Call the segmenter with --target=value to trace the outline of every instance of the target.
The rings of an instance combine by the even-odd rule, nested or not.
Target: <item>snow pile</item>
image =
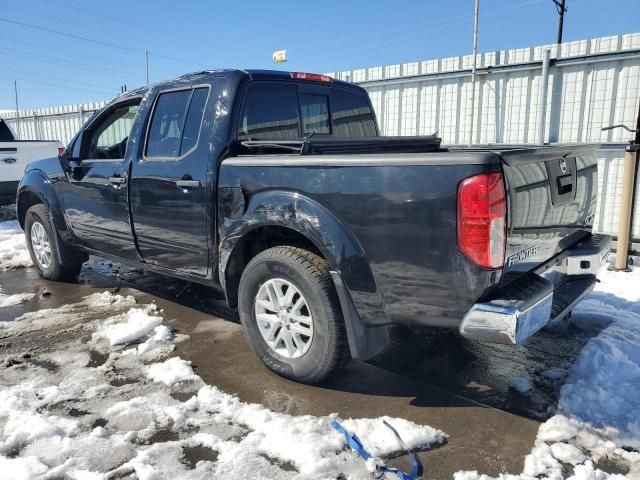
[[[2,289],[0,285],[0,308],[12,307],[28,301],[35,297],[35,294],[29,293],[21,293],[9,295],[2,293]]]
[[[335,414],[326,417],[296,416],[274,412],[261,405],[245,403],[213,386],[206,385],[188,362],[178,357],[168,358],[182,338],[162,323],[161,311],[154,305],[135,305],[135,298],[106,293],[92,295],[75,304],[48,310],[39,316],[30,315],[31,322],[13,320],[13,329],[27,329],[32,322],[40,322],[40,328],[46,327],[45,317],[68,323],[76,332],[65,345],[54,353],[11,363],[0,375],[0,478],[138,478],[142,479],[233,478],[333,478],[370,479],[362,459],[348,449],[344,438],[329,425]],[[380,419],[346,419],[342,425],[360,436],[369,451],[378,456],[395,455],[403,448]],[[427,448],[445,442],[446,434],[427,426],[421,426],[399,418],[388,418],[410,448]],[[114,315],[117,307],[123,311]]]
[[[570,322],[586,333],[598,333],[585,346],[570,373],[561,368],[545,371],[542,376],[550,380],[561,380],[568,375],[559,395],[558,413],[540,426],[534,448],[526,458],[524,472],[519,476],[509,476],[510,479],[530,479],[538,477],[558,479],[568,476],[573,479],[598,480],[627,477],[607,473],[598,467],[600,462],[613,463],[622,471],[628,471],[628,478],[640,478],[640,268],[636,268],[630,273],[603,271],[598,275],[601,280],[592,293],[575,308]],[[456,480],[489,479],[475,472],[458,472],[455,476]]]
[[[141,338],[149,335],[157,327],[162,323],[162,317],[150,314],[156,311],[155,305],[149,305],[146,309],[132,308],[120,317],[114,320],[124,320],[123,322],[110,324],[106,327],[97,333],[97,335],[106,337],[109,341],[111,346],[121,344],[132,343]]]
[[[191,366],[191,362],[182,359],[178,357],[173,357],[161,363],[156,363],[150,366],[148,370],[148,375],[153,381],[163,383],[168,386],[174,385],[179,382],[194,380],[200,379],[194,372]]]
[[[0,222],[0,271],[24,267],[32,266],[32,264],[27,247],[24,234],[17,221],[13,220]]]
[[[12,333],[19,332],[23,333],[31,331],[37,331],[49,326],[69,322],[70,320],[79,321],[91,319],[93,316],[117,309],[125,308],[135,304],[135,300],[133,296],[114,295],[109,292],[90,294],[79,302],[52,309],[44,309],[32,312],[28,312],[10,321],[0,321],[0,331],[6,330]]]

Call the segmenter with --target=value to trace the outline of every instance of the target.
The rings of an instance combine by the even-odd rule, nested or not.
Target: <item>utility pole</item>
[[[149,50],[145,49],[145,70],[146,84],[148,87],[149,83],[149,68],[148,51]]]
[[[15,104],[16,120],[16,132],[19,140],[21,137],[20,126],[19,105],[18,97],[17,82],[15,79],[14,82]]]
[[[473,145],[475,102],[475,84],[476,78],[477,56],[478,25],[479,7],[479,0],[475,0],[474,17],[473,42],[472,61],[471,86],[471,114],[470,125],[469,146]]]
[[[628,132],[634,134],[634,138],[630,140],[625,149],[623,169],[622,190],[621,194],[619,211],[619,220],[616,251],[616,257],[614,266],[609,268],[616,271],[630,271],[628,266],[629,258],[628,254],[631,241],[633,225],[634,209],[636,201],[636,188],[638,177],[638,163],[640,159],[640,109],[639,109],[636,124],[636,129],[632,129],[623,124],[605,127],[601,130],[605,131],[617,128],[622,128]]]
[[[556,6],[559,16],[558,30],[557,39],[557,44],[562,44],[563,28],[564,13],[568,10],[565,6],[565,0],[552,0]]]

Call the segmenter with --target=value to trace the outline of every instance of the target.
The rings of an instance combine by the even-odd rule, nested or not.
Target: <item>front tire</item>
[[[284,246],[267,249],[260,253],[249,262],[242,275],[239,288],[239,313],[245,336],[251,347],[267,367],[280,375],[305,383],[317,383],[344,366],[349,359],[346,331],[339,302],[329,271],[329,266],[322,258],[304,249]]]
[[[63,244],[53,227],[48,210],[43,204],[37,204],[29,208],[26,214],[24,227],[27,245],[32,261],[40,276],[46,279],[55,281],[69,279],[73,279],[80,272],[83,262],[87,260],[87,256],[72,250]]]

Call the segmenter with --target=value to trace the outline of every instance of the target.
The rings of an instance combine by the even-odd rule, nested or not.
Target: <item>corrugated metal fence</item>
[[[543,125],[545,141],[553,143],[582,142],[620,143],[603,150],[599,163],[599,203],[596,215],[596,229],[601,232],[616,233],[618,220],[618,200],[622,177],[622,143],[627,141],[629,134],[621,130],[602,132],[601,127],[616,124],[635,125],[640,100],[640,33],[634,33],[552,45],[485,53],[477,55],[476,99],[473,117],[470,107],[472,55],[330,73],[333,77],[361,84],[368,91],[377,114],[381,132],[385,135],[409,135],[438,133],[446,144],[467,144],[472,136],[474,143],[536,143]],[[58,139],[66,143],[94,110],[103,107],[104,102],[19,112],[21,138]],[[543,67],[545,50],[550,50],[550,59],[546,98],[541,102],[544,82]],[[638,198],[634,221],[633,237],[640,242],[640,198]],[[8,121],[16,130],[17,120],[8,115]]]

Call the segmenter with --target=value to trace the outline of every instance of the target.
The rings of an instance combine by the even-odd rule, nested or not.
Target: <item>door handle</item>
[[[2,161],[7,164],[13,164],[17,162],[17,159],[12,157],[7,157],[9,158],[4,158]]]
[[[185,188],[191,188],[200,187],[201,185],[200,181],[198,180],[178,180],[175,182],[178,187]]]
[[[126,182],[126,178],[120,177],[109,177],[109,182],[115,185],[121,185],[125,183]]]

